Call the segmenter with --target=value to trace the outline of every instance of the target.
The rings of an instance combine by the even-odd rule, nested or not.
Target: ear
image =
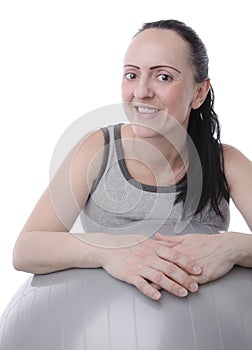
[[[191,104],[191,108],[193,109],[197,109],[201,106],[205,99],[209,91],[210,87],[210,79],[208,79],[198,84],[197,90],[194,98]]]

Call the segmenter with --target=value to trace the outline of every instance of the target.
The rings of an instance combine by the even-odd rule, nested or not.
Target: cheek
[[[124,102],[128,102],[132,100],[134,94],[134,90],[133,90],[132,86],[131,86],[128,84],[123,82],[121,85],[121,91],[122,101]]]
[[[167,91],[161,91],[159,94],[159,99],[163,106],[163,109],[170,114],[172,114],[178,110],[178,106],[179,108],[181,105],[181,96],[180,92],[178,88],[172,88]]]
[[[167,114],[174,118],[176,120],[182,125],[186,128],[187,128],[188,119],[190,112],[191,107],[190,106],[190,100],[188,92],[186,89],[183,89],[179,86],[174,86],[173,88],[168,91],[170,92],[166,94],[162,94],[162,96],[160,96],[160,100],[162,97],[162,102],[163,108]]]
[[[188,109],[190,105],[191,99],[190,97],[187,89],[181,88],[181,86],[174,86],[174,87],[167,92],[168,93],[163,93],[161,98],[162,98],[163,103],[166,108],[167,112],[171,114],[175,114],[174,117],[178,114],[182,114],[187,113]]]

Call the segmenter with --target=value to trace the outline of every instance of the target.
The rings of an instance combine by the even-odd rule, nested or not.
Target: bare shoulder
[[[94,130],[84,136],[73,149],[70,154],[72,171],[79,170],[82,168],[89,169],[89,176],[93,175],[94,176],[101,164],[103,156],[104,150],[104,135],[102,130]]]
[[[38,201],[26,223],[21,233],[36,231],[69,231],[87,200],[89,194],[96,177],[99,172],[102,160],[104,148],[104,138],[102,130],[97,130],[85,135],[74,147],[65,158],[48,186]]]
[[[102,162],[104,150],[104,137],[101,129],[91,131],[83,136],[75,145],[69,152],[59,167],[56,173],[52,182],[53,182],[55,178],[56,183],[59,179],[64,178],[69,174],[72,184],[77,183],[81,183],[85,178],[89,178],[89,185],[93,181],[99,171],[100,166]]]
[[[225,170],[225,174],[229,185],[232,186],[232,184],[243,181],[243,180],[252,179],[252,163],[240,150],[235,147],[230,145],[224,144],[223,147],[224,166]]]
[[[92,184],[95,180],[100,170],[104,154],[104,147],[105,143],[103,131],[101,130],[95,130],[85,135],[72,151],[70,156],[71,162],[71,175],[72,181],[81,184],[82,180],[85,178],[89,188],[92,187]]]
[[[104,147],[104,136],[102,130],[98,129],[100,130],[95,130],[90,132],[84,136],[83,137],[78,143],[75,147],[75,150],[79,153],[85,152],[86,156],[89,152],[92,156],[94,154],[100,149]]]
[[[224,164],[225,174],[227,181],[229,189],[230,196],[238,210],[240,211],[251,230],[252,230],[252,207],[251,203],[252,193],[252,162],[240,151],[236,148],[232,146],[228,145],[223,145]]]
[[[247,156],[240,151],[240,150],[235,147],[231,145],[225,144],[222,145],[224,159],[226,167],[227,166],[234,166],[239,165],[240,162],[244,162],[250,164],[250,165],[252,164],[250,160],[246,157]]]

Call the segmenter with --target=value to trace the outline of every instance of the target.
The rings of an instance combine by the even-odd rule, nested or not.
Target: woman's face
[[[195,82],[192,66],[189,61],[189,49],[188,45],[178,34],[173,31],[164,29],[147,29],[136,36],[131,42],[127,50],[124,60],[124,68],[122,84],[122,99],[127,106],[127,115],[131,122],[139,123],[154,128],[159,122],[159,127],[165,128],[165,120],[164,115],[168,115],[173,117],[186,129],[191,108],[199,108],[196,105],[199,84]],[[154,132],[149,131],[151,135]]]

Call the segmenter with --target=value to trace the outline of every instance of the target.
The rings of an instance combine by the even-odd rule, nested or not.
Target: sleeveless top
[[[80,219],[84,232],[115,233],[131,234],[129,233],[144,234],[150,236],[159,231],[165,234],[204,233],[216,233],[219,231],[227,231],[230,219],[229,206],[228,202],[223,198],[219,206],[223,215],[223,219],[207,206],[199,213],[189,219],[182,220],[182,216],[183,202],[174,203],[179,189],[181,185],[161,186],[153,186],[141,183],[135,180],[129,173],[124,159],[121,138],[121,124],[111,125],[102,129],[104,136],[104,151],[102,165],[98,176],[93,186],[88,199],[80,215]]]

